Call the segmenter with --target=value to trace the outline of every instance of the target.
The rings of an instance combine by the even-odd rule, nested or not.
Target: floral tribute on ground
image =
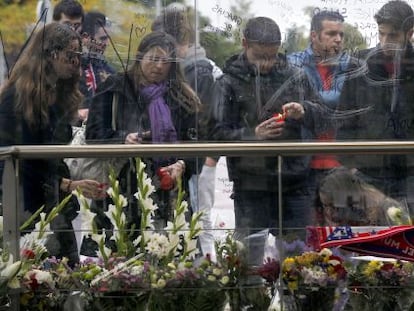
[[[77,190],[70,195],[76,195],[80,203],[81,227],[97,245],[96,257],[91,258],[72,267],[65,258],[59,259],[48,256],[46,245],[48,237],[53,233],[49,225],[62,210],[71,197],[69,196],[47,214],[40,208],[19,230],[24,230],[34,224],[34,230],[21,238],[21,261],[14,263],[9,255],[6,267],[11,267],[13,271],[7,274],[5,291],[9,292],[13,280],[17,280],[16,287],[20,287],[20,310],[126,310],[161,311],[222,310],[227,304],[234,285],[246,274],[266,275],[273,283],[279,271],[245,269],[241,255],[243,245],[233,237],[233,233],[229,232],[224,240],[216,243],[221,257],[214,262],[209,255],[201,256],[196,241],[203,228],[200,221],[202,213],[194,213],[188,220],[188,206],[180,183],[177,184],[177,195],[172,219],[163,230],[156,230],[153,220],[157,207],[152,198],[155,189],[145,171],[145,164],[138,158],[136,162],[137,191],[135,195],[141,218],[141,224],[134,224],[128,221],[127,213],[128,201],[122,194],[114,172],[110,173],[110,187],[107,192],[112,202],[108,207],[106,214],[112,225],[112,230],[98,230],[94,220],[96,215],[92,212],[86,198]],[[275,260],[269,260],[270,267],[275,266]],[[267,306],[260,309],[266,311]]]
[[[151,180],[145,172],[145,165],[140,159],[136,159],[137,190],[136,195],[141,223],[135,224],[129,221],[127,215],[128,201],[121,193],[115,174],[111,171],[108,195],[112,201],[106,214],[112,225],[112,230],[98,230],[88,202],[79,191],[73,191],[81,203],[82,230],[97,244],[96,256],[71,267],[66,258],[59,259],[48,256],[47,243],[48,237],[53,233],[49,225],[62,211],[72,196],[67,197],[47,214],[41,208],[20,227],[21,231],[34,226],[32,231],[22,236],[20,243],[21,249],[19,261],[15,262],[7,250],[7,245],[1,245],[0,268],[0,310],[11,307],[9,297],[18,292],[20,299],[20,310],[78,311],[113,310],[171,311],[264,310],[327,310],[369,310],[373,306],[378,310],[411,310],[414,306],[414,264],[401,261],[388,262],[375,260],[368,262],[347,260],[335,255],[327,248],[313,252],[301,241],[295,239],[291,245],[280,243],[287,256],[280,262],[278,256],[264,258],[262,265],[249,267],[245,246],[231,231],[215,243],[216,260],[198,253],[197,238],[203,229],[200,220],[202,213],[194,213],[189,219],[187,202],[183,199],[184,193],[179,182],[173,217],[163,230],[156,230],[153,218],[158,207],[151,198],[155,190]],[[252,279],[257,280],[257,276],[261,280],[256,283],[248,283]],[[280,303],[271,303],[277,301],[276,297],[282,297]]]

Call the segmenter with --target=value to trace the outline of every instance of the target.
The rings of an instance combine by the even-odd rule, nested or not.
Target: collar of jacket
[[[288,59],[290,63],[296,66],[301,67],[305,65],[312,65],[316,66],[314,55],[315,55],[314,51],[310,43],[305,50],[301,52],[296,52],[288,55]],[[336,56],[328,59],[326,59],[327,63],[333,67],[339,72],[343,72],[347,71],[349,64],[350,59],[350,55],[345,52],[342,52]]]
[[[389,61],[381,51],[378,44],[376,47],[364,51],[364,55],[368,64],[369,72],[370,77],[375,80],[389,80],[388,73],[385,67],[385,63]],[[405,80],[414,80],[414,51],[413,47],[411,43],[408,43],[404,55],[401,59],[400,69],[400,73],[398,78]]]
[[[248,81],[252,78],[257,76],[257,72],[256,67],[252,64],[248,62],[245,52],[234,55],[228,59],[225,63],[223,70],[224,73],[236,76],[242,80]],[[262,74],[261,77],[269,77],[271,78],[280,75],[280,72],[287,69],[287,63],[285,55],[278,53],[278,60],[272,68],[267,74]]]

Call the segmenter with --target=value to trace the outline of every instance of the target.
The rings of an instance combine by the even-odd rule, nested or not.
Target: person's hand
[[[291,118],[297,120],[302,119],[305,113],[303,106],[299,103],[295,102],[291,102],[284,104],[282,107],[283,114],[287,117],[285,118]]]
[[[174,182],[177,182],[178,179],[181,178],[185,170],[185,164],[183,160],[179,160],[176,162],[168,166],[160,168],[160,171],[163,172],[165,171],[169,173],[171,177]]]
[[[128,133],[125,139],[125,144],[139,144],[142,140],[141,136],[140,138],[137,132],[133,133]]]
[[[269,139],[273,139],[277,138],[281,136],[283,132],[283,128],[285,123],[284,120],[279,120],[278,121],[276,117],[272,117],[268,119],[259,124],[255,129],[255,134],[258,139],[264,140]]]
[[[82,121],[86,121],[88,117],[88,115],[89,109],[79,109],[78,112],[78,119]]]
[[[149,131],[145,131],[147,132],[142,132],[140,135],[138,132],[130,133],[126,136],[125,140],[125,144],[137,144],[141,143],[144,138],[148,138],[151,136],[151,132]]]
[[[79,189],[85,197],[96,200],[103,199],[106,197],[106,191],[108,187],[106,184],[103,184],[99,182],[98,181],[85,179],[85,180],[75,180],[71,182],[68,190],[71,192],[72,191],[76,189]]]

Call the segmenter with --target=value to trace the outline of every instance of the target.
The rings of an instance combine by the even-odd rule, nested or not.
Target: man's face
[[[322,58],[321,61],[328,58],[338,55],[342,51],[343,47],[343,43],[344,29],[343,23],[338,21],[334,21],[324,20],[322,23],[322,29],[320,32],[312,31],[311,34],[311,39],[312,47],[316,55],[318,55]]]
[[[82,17],[75,17],[73,18],[69,17],[63,13],[62,12],[60,20],[56,21],[59,22],[57,23],[64,24],[70,27],[75,31],[79,33],[81,33],[82,27]]]
[[[95,41],[97,45],[101,48],[102,53],[104,53],[109,42],[109,38],[103,27],[98,27],[98,28],[95,34]]]
[[[393,26],[389,24],[379,24],[378,27],[378,32],[380,45],[382,52],[383,50],[384,55],[392,57],[396,54],[396,52],[404,49],[407,43],[410,39],[412,35],[413,31],[412,30],[406,33],[402,30],[395,30]]]
[[[247,59],[249,63],[254,65],[260,73],[264,73],[264,74],[268,73],[277,61],[277,56],[280,45],[276,44],[262,44],[247,42],[244,39],[243,44],[245,50]]]

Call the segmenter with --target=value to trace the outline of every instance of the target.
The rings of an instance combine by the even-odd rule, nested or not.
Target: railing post
[[[3,248],[8,250],[13,256],[14,261],[19,260],[20,254],[20,248],[19,244],[20,240],[19,223],[18,215],[20,208],[18,192],[19,190],[19,180],[18,161],[12,157],[8,157],[4,162],[4,170],[2,179],[3,199],[2,197],[3,213]],[[20,309],[20,293],[17,291],[10,294],[11,304],[10,310],[17,311]]]

